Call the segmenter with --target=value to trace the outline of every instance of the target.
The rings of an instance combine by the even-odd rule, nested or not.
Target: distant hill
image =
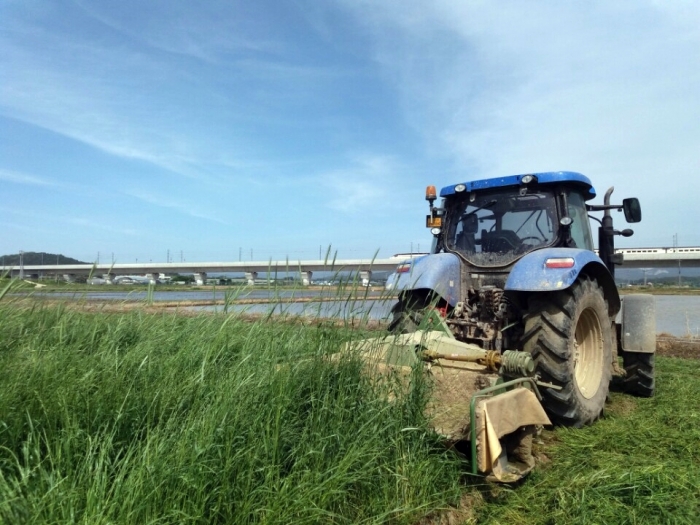
[[[90,264],[59,254],[54,254],[43,252],[23,252],[23,263],[25,266],[38,265],[50,265],[81,264]],[[0,256],[0,262],[4,267],[13,266],[18,267],[20,264],[20,254],[12,254],[10,255],[4,255]]]

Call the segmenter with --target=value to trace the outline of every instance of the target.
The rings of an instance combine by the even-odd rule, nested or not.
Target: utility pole
[[[673,237],[673,244],[674,250],[677,254],[680,253],[678,249],[678,234],[676,233]],[[678,285],[680,288],[681,284],[681,260],[679,255],[678,260]]]
[[[641,268],[641,270],[643,273],[643,284],[646,288],[647,284],[647,272],[651,269],[649,268]]]
[[[243,261],[242,260],[242,247],[239,247],[239,262]]]

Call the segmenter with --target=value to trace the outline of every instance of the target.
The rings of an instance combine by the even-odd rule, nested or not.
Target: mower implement
[[[497,352],[484,350],[476,345],[460,342],[449,333],[433,330],[419,330],[411,333],[368,339],[348,344],[340,353],[357,352],[366,365],[368,373],[376,377],[397,376],[408,382],[415,367],[422,366],[430,385],[430,398],[426,411],[426,417],[434,429],[450,446],[462,442],[470,442],[472,473],[486,475],[495,481],[510,482],[520,479],[532,469],[535,463],[532,454],[532,438],[538,427],[552,425],[541,404],[537,378],[533,374],[536,365],[529,354],[516,351]]]

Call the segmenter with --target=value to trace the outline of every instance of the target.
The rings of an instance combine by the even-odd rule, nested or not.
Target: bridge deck
[[[403,254],[388,258],[376,259],[348,259],[326,260],[210,262],[133,263],[62,265],[25,265],[22,270],[27,273],[56,274],[108,274],[119,275],[159,273],[171,274],[176,273],[221,273],[225,272],[240,273],[292,272],[385,271],[393,271],[401,261],[424,254]],[[630,248],[615,250],[623,255],[624,259],[621,268],[668,267],[700,268],[700,247],[682,247],[680,248]],[[3,271],[19,271],[18,267],[4,267]]]

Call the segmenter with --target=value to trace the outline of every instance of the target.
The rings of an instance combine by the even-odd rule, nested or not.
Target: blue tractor
[[[589,178],[577,172],[545,172],[471,181],[443,187],[438,198],[434,185],[427,188],[426,195],[430,209],[425,222],[434,237],[431,253],[400,265],[393,288],[399,291],[398,300],[392,311],[390,330],[398,334],[440,329],[456,341],[497,354],[516,351],[531,357],[542,396],[541,403],[552,423],[580,427],[600,418],[614,375],[627,390],[642,396],[654,395],[655,326],[653,296],[642,294],[626,295],[622,301],[614,279],[615,265],[622,262],[614,248],[614,236],[632,236],[632,229],[614,230],[611,211],[622,211],[629,224],[641,221],[641,209],[637,198],[624,199],[621,205],[610,204],[612,188],[605,193],[603,205],[588,203],[597,195]],[[594,239],[589,219],[591,212],[602,212],[598,228],[598,250],[594,250]]]

